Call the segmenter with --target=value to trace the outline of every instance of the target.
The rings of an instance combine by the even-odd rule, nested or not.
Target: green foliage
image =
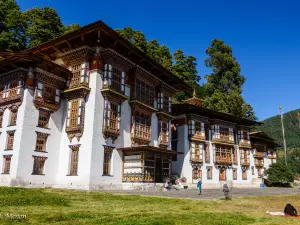
[[[67,33],[69,33],[81,28],[82,27],[78,24],[71,24],[64,27],[64,31],[65,35]]]
[[[293,174],[290,168],[286,167],[286,165],[282,163],[275,163],[270,166],[270,167],[266,172],[268,185],[277,185],[284,184],[288,183],[293,182],[294,178]]]
[[[241,70],[240,65],[232,54],[232,48],[221,40],[213,39],[210,45],[206,51],[208,58],[204,60],[206,66],[212,69],[212,73],[206,75],[207,80],[206,87],[207,98],[205,99],[204,106],[211,109],[231,114],[236,116],[243,117],[249,119],[256,120],[255,114],[252,107],[248,104],[245,101],[241,95],[242,91],[242,86],[245,81],[245,77],[241,74]]]
[[[25,12],[24,11],[24,16],[25,20],[27,23],[27,27],[26,32],[28,36],[29,43],[29,47],[31,47],[37,45],[55,38],[63,34],[64,30],[64,25],[63,25],[59,16],[56,11],[56,10],[46,6],[46,7],[42,8],[36,7]]]
[[[26,36],[24,31],[26,27],[26,23],[24,22],[20,8],[14,0],[1,0],[0,3],[0,51],[18,51],[26,49]]]

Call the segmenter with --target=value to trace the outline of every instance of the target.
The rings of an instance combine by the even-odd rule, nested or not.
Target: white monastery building
[[[171,98],[178,91],[192,92],[191,88],[165,68],[142,52],[101,21],[97,21],[70,33],[22,52],[8,53],[0,53],[0,104],[0,170],[0,186],[44,187],[98,190],[105,188],[128,188],[142,185],[150,187],[162,182],[173,174],[186,177],[188,183],[192,185],[198,178],[203,178],[204,187],[217,187],[220,181],[227,180],[238,186],[260,186],[258,182],[264,171],[276,158],[275,148],[278,147],[274,140],[260,132],[249,134],[249,128],[256,122],[201,108],[201,100],[194,97],[180,104],[171,104]]]

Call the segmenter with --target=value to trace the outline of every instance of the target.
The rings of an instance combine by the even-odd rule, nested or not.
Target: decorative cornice
[[[156,110],[155,108],[148,105],[138,100],[130,100],[129,102],[133,111],[137,111],[142,112],[145,114],[151,115],[152,113],[157,112],[157,108]]]
[[[20,68],[4,73],[0,74],[0,83],[3,84],[10,82],[8,81],[19,80],[24,80],[27,75],[29,71],[28,69]]]
[[[77,150],[78,151],[81,145],[82,144],[78,144],[74,145],[69,145],[69,147],[73,150]]]
[[[70,142],[71,142],[74,137],[76,137],[79,142],[83,134],[84,128],[83,126],[79,126],[74,128],[70,127],[67,127],[66,130],[67,135]]]
[[[103,97],[109,101],[114,102],[118,104],[120,104],[126,100],[130,98],[129,97],[121,93],[110,88],[104,88],[106,89],[101,89],[101,94],[102,92]]]
[[[85,86],[80,86],[75,88],[69,89],[68,89],[62,92],[63,95],[69,100],[80,98],[85,98],[87,96],[91,89]]]
[[[115,147],[114,146],[104,145],[103,146],[105,151],[112,151]]]
[[[118,137],[120,135],[120,131],[119,131],[112,129],[108,128],[104,128],[103,131],[103,135],[106,140],[109,138],[111,138],[113,143],[114,143],[114,142]]]
[[[58,56],[69,66],[75,65],[79,63],[81,63],[87,60],[93,55],[95,54],[95,50],[90,47],[86,46],[82,46],[82,47],[77,48],[67,52],[59,54]]]
[[[36,131],[37,136],[40,137],[47,139],[50,134],[40,132]]]
[[[50,103],[46,102],[42,97],[35,96],[34,100],[33,101],[35,105],[35,106],[37,109],[46,108],[50,110],[55,112],[56,111],[59,109],[60,105],[59,103],[54,103],[56,102]]]

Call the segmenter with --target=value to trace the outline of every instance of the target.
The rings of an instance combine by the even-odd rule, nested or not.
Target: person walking
[[[202,181],[200,178],[197,183],[198,195],[202,195]]]

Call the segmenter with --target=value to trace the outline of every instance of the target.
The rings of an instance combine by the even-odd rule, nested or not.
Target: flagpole
[[[287,165],[287,155],[286,146],[285,135],[284,131],[283,118],[282,110],[282,106],[279,106],[281,119],[282,129],[283,141],[284,147],[285,161],[286,167]]]

